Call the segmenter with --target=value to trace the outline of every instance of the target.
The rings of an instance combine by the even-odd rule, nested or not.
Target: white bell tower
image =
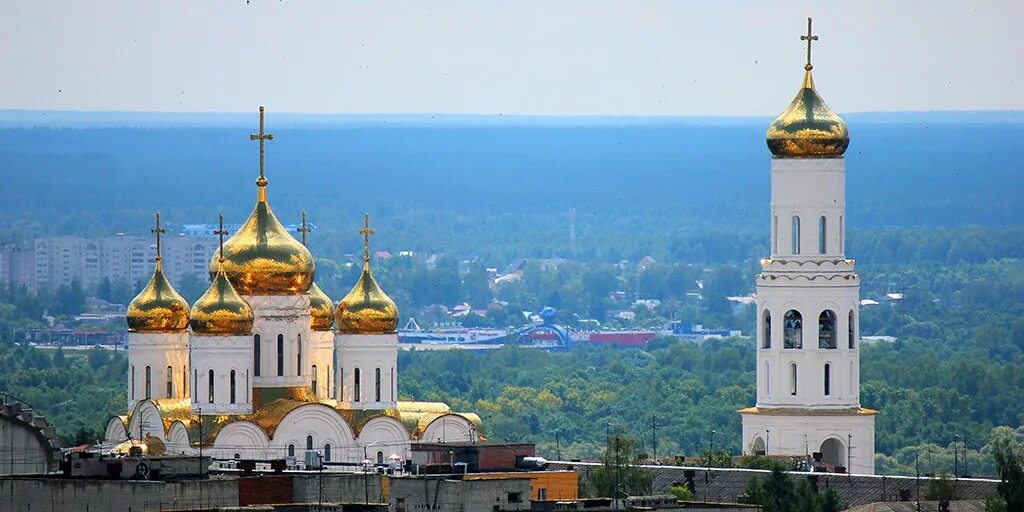
[[[810,43],[818,37],[811,35],[809,18],[807,35],[800,37],[808,42],[808,56],[804,84],[791,105],[769,126],[767,141],[773,156],[771,166],[771,258],[761,260],[762,271],[756,278],[758,315],[757,406],[741,410],[745,453],[809,456],[831,471],[874,474],[874,411],[859,407],[859,277],[855,271],[855,261],[845,257],[845,164],[843,155],[850,141],[846,124],[818,95],[811,76]]]

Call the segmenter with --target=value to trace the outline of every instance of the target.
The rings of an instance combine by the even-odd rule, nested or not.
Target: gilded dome
[[[275,216],[266,200],[266,179],[261,177],[257,182],[259,190],[258,202],[250,216],[238,231],[223,246],[223,266],[225,274],[237,292],[243,295],[295,295],[306,293],[314,281],[315,265],[311,253],[286,230]],[[211,279],[216,276],[220,251],[213,255],[210,267]]]
[[[248,303],[237,293],[222,268],[214,277],[210,287],[196,302],[193,306],[189,323],[195,335],[243,335],[251,333],[254,317],[253,311]]]
[[[187,328],[189,321],[189,307],[187,302],[173,287],[163,273],[160,259],[157,259],[153,275],[146,286],[128,305],[126,318],[130,332],[181,332]]]
[[[848,129],[844,120],[831,110],[815,89],[811,70],[807,68],[802,87],[788,108],[777,117],[770,125],[767,132],[767,145],[774,156],[783,158],[804,157],[838,157],[843,155],[850,142]]]
[[[348,334],[382,334],[396,332],[398,321],[398,310],[394,301],[384,293],[375,280],[370,269],[368,259],[366,257],[360,278],[351,291],[339,302],[335,315],[337,332]]]
[[[334,304],[330,298],[319,287],[315,282],[309,289],[309,293],[311,313],[311,328],[315,331],[330,331],[334,322]]]

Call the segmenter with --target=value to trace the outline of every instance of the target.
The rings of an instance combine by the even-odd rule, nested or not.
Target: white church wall
[[[362,458],[362,450],[357,447],[354,436],[348,424],[339,412],[324,405],[316,404],[299,406],[285,416],[277,428],[270,444],[270,450],[281,457],[289,455],[289,446],[293,447],[294,458],[301,461],[307,448],[307,438],[310,438],[312,449],[323,453],[326,444],[331,444],[332,460],[343,462],[359,462]]]
[[[403,461],[411,458],[411,442],[409,434],[399,420],[389,417],[379,417],[370,420],[362,428],[357,439],[357,444],[363,449],[366,456],[374,462],[378,461],[377,453],[381,452],[384,463],[393,455],[398,455]]]
[[[830,464],[846,467],[854,474],[874,474],[874,416],[868,414],[815,416],[807,415],[791,415],[745,414],[743,420],[744,453],[750,453],[759,440],[764,444],[767,455],[781,455],[802,456],[821,451],[822,444],[828,439],[835,439],[844,448],[841,460],[825,460]],[[853,447],[852,452],[847,452],[849,446]]]
[[[194,451],[190,444],[187,430],[183,423],[179,420],[174,422],[169,429],[165,445],[168,454],[192,454]]]
[[[335,398],[333,391],[335,384],[335,371],[333,359],[334,347],[334,331],[311,331],[311,351],[313,355],[309,370],[311,385],[315,379],[316,385],[314,389],[318,398]]]
[[[230,459],[238,458],[243,459],[267,459],[283,457],[283,454],[268,449],[270,444],[269,440],[263,430],[254,423],[247,421],[237,421],[227,425],[221,429],[213,443],[212,455],[217,458]]]
[[[134,411],[130,418],[127,430],[128,437],[135,439],[142,439],[146,437],[146,434],[160,439],[166,442],[163,423],[158,409],[152,401],[146,400],[136,404]]]
[[[397,333],[366,335],[344,334],[335,334],[335,345],[338,351],[338,378],[341,385],[341,395],[339,399],[345,408],[358,409],[393,409],[397,407]],[[378,401],[377,386],[377,370],[380,370],[380,392]],[[359,370],[359,385],[356,384],[356,369]]]
[[[424,429],[421,439],[424,442],[434,442],[451,443],[477,441],[478,437],[472,424],[465,418],[456,414],[446,414],[435,419]]]
[[[257,335],[259,340],[259,371],[254,368],[253,379],[253,387],[294,387],[309,385],[308,361],[312,359],[309,297],[305,294],[280,296],[243,296],[254,311],[253,337],[250,342],[250,350],[255,361],[255,351],[252,345]]]
[[[129,332],[128,371],[128,386],[127,393],[129,409],[138,402],[145,399],[178,398],[188,396],[186,377],[188,370],[189,332],[169,333],[153,333]],[[147,394],[147,366],[149,369]],[[168,394],[168,379],[170,383],[170,394]]]
[[[213,414],[247,414],[252,412],[251,396],[252,366],[252,344],[250,336],[202,336],[194,335],[192,339],[192,358],[193,376],[192,407],[194,412],[206,415]],[[212,371],[213,380],[209,379]]]

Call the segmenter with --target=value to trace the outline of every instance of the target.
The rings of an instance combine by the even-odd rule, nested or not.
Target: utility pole
[[[958,445],[959,435],[954,435],[954,444],[953,448],[954,454],[954,477],[958,479],[958,461],[959,449]]]
[[[920,512],[920,477],[919,456],[918,452],[915,456],[916,483],[916,508],[918,512]]]
[[[613,501],[615,510],[618,510],[619,482],[620,459],[619,458],[619,438],[618,434],[614,440],[615,464],[615,483],[614,496]]]
[[[561,452],[560,451],[559,434],[559,430],[555,428],[554,435],[555,433],[556,449],[556,456],[558,460],[562,460]]]
[[[652,425],[652,442],[653,458],[656,464],[657,462],[657,429],[656,416],[652,413],[651,427]]]
[[[203,472],[203,452],[202,409],[197,407],[197,415],[199,430],[198,444],[199,446],[199,474],[200,480],[202,480]],[[199,495],[200,507],[202,507],[203,495],[203,485],[200,481],[199,488]]]
[[[967,445],[967,437],[965,433],[962,437],[963,437],[963,470],[962,472],[965,477],[969,477],[970,475],[967,469],[968,460]]]

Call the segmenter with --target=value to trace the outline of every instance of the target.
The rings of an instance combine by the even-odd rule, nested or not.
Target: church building
[[[807,42],[807,62],[802,86],[790,106],[769,125],[766,142],[771,153],[771,257],[761,260],[762,271],[756,278],[758,317],[756,383],[756,405],[742,410],[742,438],[745,452],[772,455],[814,456],[819,453],[821,462],[832,471],[874,474],[874,426],[876,411],[859,406],[859,299],[860,279],[855,270],[855,260],[845,257],[845,153],[850,141],[846,123],[830,109],[815,89],[810,56],[812,36],[810,18],[807,35],[800,37]]]
[[[156,256],[152,279],[128,306],[128,414],[111,418],[106,428],[105,447],[142,444],[153,453],[203,453],[222,459],[279,459],[292,456],[301,461],[306,451],[318,451],[326,461],[358,463],[409,460],[412,441],[463,442],[482,440],[480,418],[473,413],[454,413],[447,404],[399,401],[398,387],[397,307],[375,280],[370,267],[369,217],[364,218],[363,271],[349,294],[335,305],[314,282],[315,262],[305,243],[307,231],[303,216],[302,243],[284,228],[269,206],[264,165],[264,144],[274,136],[264,132],[264,109],[260,106],[260,131],[250,137],[261,145],[256,207],[242,226],[226,241],[221,217],[220,247],[210,262],[211,287],[191,307],[172,286],[162,271],[160,215],[156,219]]]

